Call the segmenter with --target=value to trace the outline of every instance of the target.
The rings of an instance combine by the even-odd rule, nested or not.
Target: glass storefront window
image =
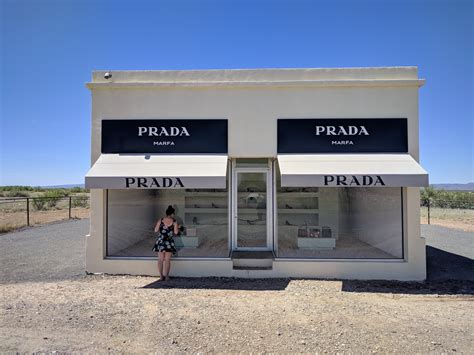
[[[391,187],[346,188],[326,187],[320,188],[282,187],[277,173],[277,215],[278,257],[299,258],[398,259],[403,258],[402,189]]]
[[[176,190],[160,190],[108,190],[107,205],[107,256],[147,257],[156,255],[152,250],[157,234],[153,232],[155,225],[160,218],[164,217],[166,208],[171,205],[176,209],[175,218],[184,229],[175,239],[177,250],[175,257],[229,257],[228,226],[228,193],[226,189],[198,189]]]

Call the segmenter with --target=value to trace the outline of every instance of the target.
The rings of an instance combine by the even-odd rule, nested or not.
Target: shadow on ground
[[[343,282],[342,291],[349,292],[401,293],[408,294],[435,294],[474,295],[474,260],[429,246],[426,247],[427,269],[427,280],[423,282],[376,281],[347,280]]]
[[[212,289],[235,290],[267,291],[281,291],[286,289],[291,279],[247,279],[210,277],[212,278],[174,278],[168,281],[157,281],[143,287],[143,288],[162,289],[170,288],[189,289]]]
[[[446,295],[474,295],[474,282],[466,280],[452,280],[436,281],[416,282],[389,281],[375,280],[371,281],[353,280],[343,280],[342,292],[363,292],[380,293],[403,294],[414,294],[425,295],[429,294]]]
[[[412,282],[377,280],[342,280],[342,292],[366,292],[400,294],[418,294],[423,295],[428,294],[451,295],[474,295],[474,260],[438,249],[427,245],[426,249],[427,261],[427,280],[423,282]],[[173,288],[190,289],[223,289],[228,290],[281,291],[286,289],[291,279],[249,279],[227,278],[174,278],[169,281],[156,281],[145,286],[142,288],[161,289]]]
[[[431,246],[426,246],[427,270],[427,277],[428,281],[453,280],[463,280],[474,281],[474,260],[469,258],[445,251]]]

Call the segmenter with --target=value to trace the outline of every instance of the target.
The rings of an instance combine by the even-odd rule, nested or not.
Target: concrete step
[[[272,251],[233,251],[231,255],[232,260],[233,259],[274,259],[274,255]]]
[[[271,270],[273,265],[274,254],[270,251],[233,251],[231,255],[234,270]]]
[[[256,268],[254,267],[261,268],[271,268],[273,264],[273,259],[232,259],[234,268],[237,267],[247,267]]]
[[[234,270],[272,270],[272,266],[268,267],[253,267],[239,266],[235,266],[234,264],[233,269]]]

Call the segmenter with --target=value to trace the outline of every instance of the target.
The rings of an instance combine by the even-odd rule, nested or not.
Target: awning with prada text
[[[226,188],[227,163],[228,159],[227,155],[169,155],[125,154],[102,154],[85,176],[85,188],[114,189],[175,189],[198,188]]]
[[[307,154],[303,155],[277,155],[281,174],[281,185],[285,187],[413,187],[428,186],[428,173],[408,154]]]

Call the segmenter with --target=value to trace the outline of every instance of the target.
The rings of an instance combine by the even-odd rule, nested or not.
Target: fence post
[[[71,219],[71,210],[72,202],[72,198],[73,197],[69,196],[69,219]]]
[[[428,226],[430,223],[430,212],[431,200],[429,197],[428,202]]]
[[[30,218],[29,203],[29,198],[26,198],[27,202],[27,226],[31,225],[30,224]]]

